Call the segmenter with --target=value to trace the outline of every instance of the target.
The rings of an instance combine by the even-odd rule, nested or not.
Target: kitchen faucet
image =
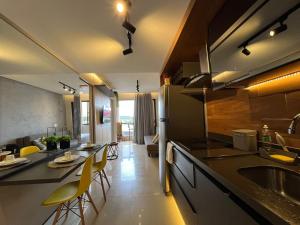
[[[291,134],[295,134],[296,129],[298,122],[298,121],[300,118],[300,113],[298,113],[298,114],[294,116],[290,125],[288,129],[288,133]]]

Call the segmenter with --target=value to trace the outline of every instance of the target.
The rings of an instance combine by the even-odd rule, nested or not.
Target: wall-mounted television
[[[100,122],[101,124],[110,123],[111,121],[111,110],[110,106],[106,105],[104,105],[100,111]]]

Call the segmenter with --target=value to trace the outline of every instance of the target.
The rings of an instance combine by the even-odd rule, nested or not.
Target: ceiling
[[[289,27],[286,31],[272,37],[269,36],[269,30],[260,35],[248,44],[247,49],[251,51],[251,55],[247,56],[241,53],[242,50],[237,47],[268,24],[275,20],[299,2],[299,0],[287,0],[283,1],[277,0],[275,1],[270,1],[260,9],[248,20],[241,26],[215,50],[210,54],[213,79],[218,82],[227,82],[246,76],[254,75],[270,69],[293,60],[299,59],[300,55],[300,29],[300,9],[299,9],[289,16],[284,22]],[[245,13],[255,10],[255,5]],[[280,24],[277,24],[272,27],[275,28]],[[263,1],[258,1],[257,4],[259,4]]]
[[[135,91],[136,80],[140,80],[141,91],[147,92],[159,89],[159,77],[162,70],[163,64],[189,4],[189,0],[154,0],[150,1],[144,0],[136,1],[132,0],[132,6],[130,20],[137,28],[133,38],[133,45],[134,53],[123,57],[122,50],[127,48],[128,42],[125,29],[121,26],[123,18],[117,15],[114,8],[115,1],[103,0],[91,0],[87,2],[80,0],[54,0],[50,1],[30,0],[23,1],[13,0],[0,0],[1,13],[23,29],[58,57],[80,73],[92,73],[100,75],[103,80],[109,83],[111,87],[121,92]],[[29,65],[32,61],[29,56],[26,68],[22,67],[16,71],[29,75],[43,73],[35,65]],[[15,70],[8,69],[6,73],[11,75],[13,79],[18,75]],[[20,61],[15,60],[9,63],[17,68],[20,66]],[[43,66],[44,59],[38,57],[36,61],[41,60],[39,65]],[[49,74],[60,74],[59,71],[54,71]],[[60,67],[51,67],[55,69]]]
[[[0,76],[19,81],[27,84],[58,93],[64,94],[65,92],[59,82],[62,82],[78,90],[79,90],[79,85],[83,82],[79,80],[79,75],[67,67],[53,56],[26,37],[5,21],[0,18],[0,33],[1,31],[0,40]]]

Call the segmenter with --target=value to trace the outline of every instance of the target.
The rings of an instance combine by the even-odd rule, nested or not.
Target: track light
[[[68,93],[75,94],[76,93],[76,89],[64,83],[59,81],[58,83],[60,83],[63,87],[64,90],[70,92]]]
[[[242,52],[244,55],[248,56],[252,53],[245,47],[247,46],[244,46]]]
[[[126,19],[123,23],[122,26],[126,29],[131,33],[134,34],[136,30],[136,27],[134,26]]]
[[[127,32],[127,36],[129,44],[129,48],[124,50],[123,53],[123,55],[127,55],[133,53],[133,49],[131,48],[132,44],[132,37],[130,32]]]
[[[276,27],[278,28],[272,29],[269,33],[269,35],[272,37],[282,32],[287,30],[287,25],[282,23],[280,23],[280,26]]]
[[[131,48],[129,48],[123,51],[123,55],[127,55],[133,53],[133,49]]]
[[[140,89],[139,82],[139,80],[137,80],[136,86],[136,90],[139,94]]]

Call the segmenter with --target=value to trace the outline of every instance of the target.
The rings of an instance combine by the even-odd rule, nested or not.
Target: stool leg
[[[104,187],[103,180],[101,173],[102,172],[99,172],[100,178],[102,189],[103,194],[105,202],[106,202],[106,196]]]
[[[60,216],[63,205],[61,203],[56,210],[56,214],[53,222],[52,225],[56,225],[57,221],[58,223],[59,216]]]
[[[89,192],[87,190],[86,193],[88,197],[88,198],[92,205],[94,209],[97,214],[99,213],[93,201]]]
[[[68,201],[67,206],[66,219],[67,219],[69,213],[70,201]]]
[[[82,196],[81,196],[79,197],[78,198],[78,203],[80,211],[80,213],[81,221],[82,225],[85,225],[84,216],[82,202]]]
[[[109,188],[111,187],[106,174],[104,168],[102,171],[106,180],[108,184]]]

